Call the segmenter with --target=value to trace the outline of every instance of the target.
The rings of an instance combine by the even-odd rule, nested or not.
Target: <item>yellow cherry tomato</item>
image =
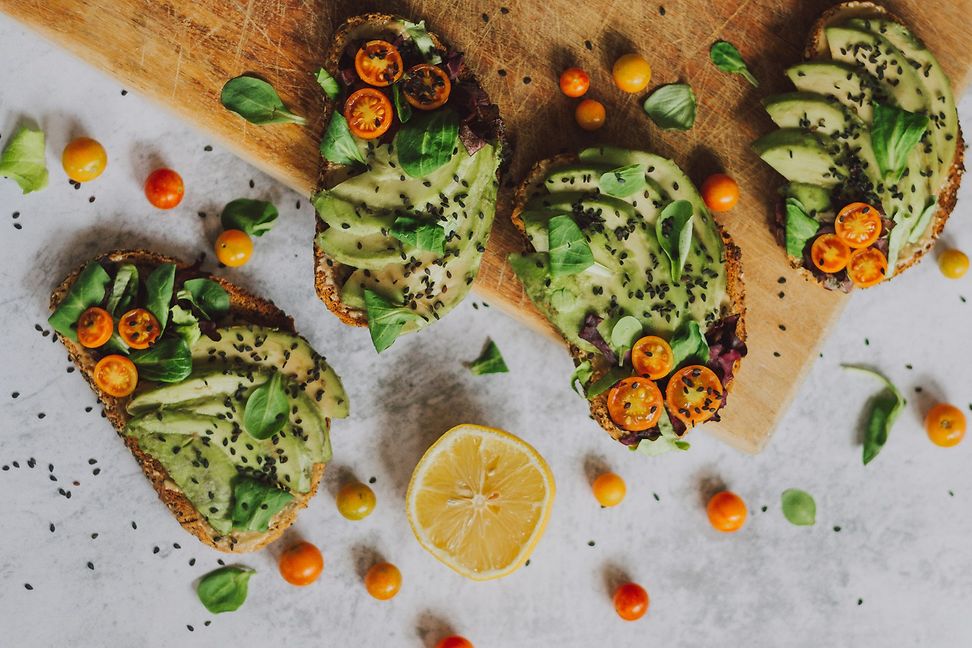
[[[739,186],[729,175],[718,173],[710,176],[705,180],[701,188],[703,199],[707,207],[714,212],[724,212],[730,210],[737,204],[739,197]]]
[[[926,432],[933,443],[942,447],[953,447],[962,441],[966,430],[966,420],[962,411],[953,405],[941,403],[931,408],[926,416],[925,422]]]
[[[402,578],[401,573],[395,565],[383,562],[374,565],[367,572],[364,580],[366,589],[371,596],[379,600],[388,600],[394,597],[400,590],[402,582]]]
[[[747,515],[747,509],[743,500],[737,495],[729,491],[721,491],[713,496],[709,501],[707,507],[707,515],[712,526],[717,530],[723,532],[736,532],[744,525]]]
[[[962,252],[956,249],[950,249],[944,251],[940,256],[938,260],[940,269],[944,276],[951,279],[958,279],[964,276],[968,270],[970,265],[968,256]]]
[[[583,129],[589,131],[593,131],[600,128],[604,125],[606,114],[605,107],[601,102],[590,99],[585,99],[578,104],[575,110],[575,118],[579,126]]]
[[[376,506],[376,496],[370,487],[360,482],[351,482],[342,486],[336,497],[337,508],[343,517],[352,520],[360,520],[370,515]]]
[[[601,506],[606,507],[612,507],[621,503],[626,495],[626,485],[623,479],[617,474],[611,472],[607,472],[599,475],[594,481],[592,485],[593,492],[595,497]]]
[[[238,267],[244,265],[251,257],[253,250],[253,244],[251,239],[244,231],[232,229],[221,233],[215,242],[214,249],[217,257],[220,262],[229,267]]]
[[[637,93],[643,91],[649,84],[651,77],[651,66],[642,56],[632,53],[621,56],[614,64],[612,72],[615,83],[620,90],[630,93]]]
[[[107,153],[101,144],[95,140],[87,137],[80,137],[71,141],[65,148],[62,154],[62,165],[69,178],[76,182],[87,182],[95,179],[103,173],[107,164]]]

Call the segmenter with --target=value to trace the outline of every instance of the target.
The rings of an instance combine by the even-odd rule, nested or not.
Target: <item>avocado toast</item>
[[[336,374],[294,329],[292,319],[268,301],[177,260],[142,250],[108,252],[67,277],[52,293],[50,321],[74,363],[98,395],[105,412],[165,504],[187,530],[212,547],[225,552],[253,552],[278,538],[295,520],[298,512],[314,495],[331,454],[328,431],[331,418],[347,417],[347,398]]]
[[[532,302],[567,341],[577,370],[571,380],[588,398],[593,417],[614,439],[648,454],[689,447],[682,439],[687,429],[706,420],[716,420],[741,359],[745,354],[744,295],[739,250],[709,212],[689,178],[671,160],[646,152],[600,146],[538,162],[516,192],[512,221],[529,242],[529,250],[508,259]]]
[[[847,2],[824,12],[811,31],[805,53],[806,61],[785,71],[797,91],[764,99],[765,109],[780,128],[753,143],[755,152],[789,181],[783,188],[772,227],[792,266],[802,268],[823,286],[844,291],[878,284],[913,265],[934,243],[954,207],[963,168],[964,145],[951,84],[933,54],[899,19],[874,2]]]
[[[426,30],[424,24],[385,14],[369,14],[350,18],[337,29],[324,62],[324,77],[331,79],[324,114],[328,127],[321,145],[323,161],[315,204],[318,214],[315,244],[315,282],[317,293],[331,311],[349,325],[369,326],[377,351],[387,348],[399,335],[418,330],[441,318],[465,297],[476,276],[493,221],[500,170],[508,150],[499,113],[457,51]]]

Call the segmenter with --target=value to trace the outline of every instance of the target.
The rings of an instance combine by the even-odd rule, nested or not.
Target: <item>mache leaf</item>
[[[164,331],[168,321],[171,301],[172,301],[176,268],[173,263],[158,265],[149,275],[146,281],[146,307],[158,320],[160,328]]]
[[[865,466],[876,457],[886,443],[891,428],[907,402],[901,393],[888,378],[879,372],[867,367],[844,364],[842,368],[861,372],[876,377],[885,385],[885,389],[872,398],[866,422],[862,459]]]
[[[146,350],[134,351],[131,355],[131,359],[138,369],[139,379],[169,383],[179,383],[189,376],[192,370],[192,358],[190,349],[185,340],[180,337],[166,337],[157,342]]]
[[[320,151],[324,159],[334,164],[348,165],[359,164],[365,164],[366,162],[354,139],[347,122],[343,115],[335,111],[320,144]]]
[[[420,220],[411,216],[403,216],[396,217],[389,232],[392,236],[406,244],[418,249],[437,253],[441,255],[445,253],[445,232],[443,227],[435,223]]]
[[[21,126],[15,133],[0,155],[0,177],[5,177],[15,181],[20,187],[24,194],[42,189],[48,185],[48,173],[46,165],[45,146],[45,133],[41,130],[36,130]]]
[[[689,130],[694,124],[696,117],[696,97],[691,87],[686,84],[667,84],[659,87],[646,99],[643,106],[645,111],[656,125],[665,130]]]
[[[414,178],[424,178],[450,161],[457,150],[458,137],[460,121],[458,115],[450,109],[445,108],[433,111],[421,111],[400,128],[394,140],[394,147],[399,159],[400,166],[405,173]]]
[[[198,278],[185,281],[182,288],[177,295],[177,299],[187,301],[197,308],[206,319],[213,320],[228,312],[230,307],[230,300],[228,292],[213,280],[202,278]]]
[[[256,77],[244,75],[228,80],[221,90],[220,101],[225,108],[239,115],[251,123],[258,125],[289,122],[301,125],[306,124],[306,119],[289,111],[271,84]]]
[[[606,172],[599,177],[598,187],[601,193],[615,197],[624,198],[643,190],[646,185],[644,166],[640,164],[633,164],[614,169]]]
[[[106,306],[106,310],[114,316],[117,312],[121,314],[127,311],[137,295],[139,283],[139,277],[137,267],[129,262],[120,265],[116,271],[112,286]]]
[[[720,71],[739,74],[755,87],[759,85],[757,79],[752,75],[747,66],[738,49],[732,44],[723,40],[714,43],[710,49],[710,60]]]
[[[424,20],[415,23],[405,20],[403,24],[405,32],[412,40],[427,63],[436,65],[442,62],[441,57],[436,50],[434,42],[431,37],[427,32]]]
[[[266,439],[271,437],[282,429],[287,423],[290,406],[284,386],[282,374],[275,370],[268,380],[253,391],[247,399],[243,415],[243,426],[247,433],[257,439]]]
[[[397,306],[381,295],[369,289],[364,289],[364,298],[368,319],[368,327],[375,350],[380,353],[390,347],[401,333],[405,325],[419,318],[418,314],[411,310],[402,306]]]
[[[86,265],[48,320],[53,329],[62,335],[72,340],[77,340],[75,326],[82,313],[89,307],[101,304],[104,299],[108,284],[111,280],[109,275],[98,262],[92,261]]]
[[[586,391],[586,397],[590,400],[602,394],[607,391],[621,380],[631,376],[631,371],[630,367],[614,366],[597,380],[590,384]]]
[[[330,100],[336,99],[340,93],[340,86],[336,78],[331,75],[327,70],[322,67],[318,71],[314,77],[323,90],[326,97]]]
[[[910,112],[894,106],[873,103],[873,116],[870,132],[872,148],[882,174],[886,181],[894,183],[898,181],[907,165],[909,153],[918,143],[929,126],[929,119],[926,115]]]
[[[593,368],[590,361],[584,361],[576,366],[570,377],[570,382],[571,388],[581,396],[585,396],[585,389],[593,374]]]
[[[660,245],[669,260],[672,280],[677,284],[680,280],[691,245],[694,220],[693,206],[688,200],[677,200],[667,205],[656,220],[656,235]]]
[[[785,234],[786,250],[788,257],[803,258],[803,253],[807,244],[816,234],[820,227],[820,222],[808,215],[804,207],[800,201],[792,197],[786,199],[785,204],[786,215],[785,226]]]
[[[509,370],[502,356],[498,347],[493,340],[489,339],[478,358],[467,365],[470,371],[475,375],[480,375],[498,373],[507,373]]]
[[[697,364],[707,364],[709,357],[709,346],[698,322],[690,319],[684,326],[680,327],[670,341],[673,357],[672,369],[676,369],[686,362],[691,362]]]
[[[594,258],[588,241],[576,222],[568,215],[559,215],[549,219],[548,226],[550,272],[551,276],[562,276],[576,274],[582,272],[594,263]]]
[[[240,475],[233,481],[233,504],[231,514],[232,528],[245,531],[264,532],[268,530],[270,522],[276,514],[294,499],[291,493],[258,480]]]
[[[226,566],[209,573],[202,578],[197,586],[196,592],[199,599],[209,612],[215,614],[237,610],[245,602],[248,592],[248,582],[255,570],[234,566]]]
[[[226,230],[235,229],[243,231],[251,236],[259,237],[271,230],[279,215],[277,208],[271,202],[251,199],[241,198],[228,202],[223,209],[220,217],[222,228]]]
[[[613,326],[610,333],[610,343],[618,358],[619,365],[623,363],[626,352],[632,348],[634,344],[641,336],[643,329],[643,325],[639,319],[629,315],[625,315],[618,320]]]

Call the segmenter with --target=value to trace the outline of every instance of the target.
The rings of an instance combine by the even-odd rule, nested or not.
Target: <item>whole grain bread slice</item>
[[[528,174],[516,189],[513,201],[512,222],[522,235],[527,246],[528,242],[525,225],[521,215],[527,202],[536,195],[546,192],[544,185],[546,176],[557,168],[579,163],[578,155],[571,153],[564,153],[535,163]],[[744,343],[746,339],[745,312],[745,293],[740,250],[718,220],[713,219],[718,227],[724,245],[727,276],[727,288],[728,306],[723,316],[738,315],[736,334]],[[591,415],[616,441],[631,433],[616,425],[609,415],[607,404],[607,393],[589,399]],[[575,366],[590,360],[594,369],[592,380],[597,380],[611,368],[601,355],[582,350],[566,340]],[[738,372],[740,361],[736,360],[733,367],[733,376]],[[726,391],[731,391],[733,380],[729,380],[725,385]]]
[[[128,448],[162,500],[183,527],[205,544],[223,552],[240,553],[255,551],[274,541],[293,524],[300,509],[304,508],[316,492],[325,468],[325,464],[314,464],[308,493],[298,494],[272,519],[266,532],[236,532],[222,534],[211,526],[170,478],[161,463],[141,450],[136,439],[124,433],[125,427],[130,418],[126,408],[132,397],[116,398],[105,393],[94,383],[93,372],[97,359],[93,353],[73,340],[56,334],[67,350],[70,358],[103,405],[104,413]],[[230,313],[220,324],[252,324],[295,333],[293,320],[271,302],[250,293],[219,277],[197,272],[193,276],[203,276],[214,281],[228,292],[230,299]],[[174,263],[178,270],[188,270],[190,265],[180,260],[145,250],[121,250],[106,253],[95,259],[115,264],[128,262],[136,265],[141,272],[162,264]],[[54,311],[82,271],[82,266],[65,278],[53,292],[50,299],[50,308]]]

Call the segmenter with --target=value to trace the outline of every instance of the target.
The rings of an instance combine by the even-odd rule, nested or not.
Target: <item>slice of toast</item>
[[[168,476],[167,471],[155,458],[141,451],[136,438],[125,434],[124,430],[131,417],[126,408],[132,396],[117,398],[104,393],[96,384],[93,377],[93,371],[97,360],[94,353],[72,340],[55,333],[67,349],[70,358],[101,401],[105,414],[127,446],[162,500],[183,527],[204,543],[220,551],[238,553],[255,551],[274,541],[293,524],[300,509],[304,508],[316,492],[326,464],[314,464],[310,488],[307,493],[297,494],[270,522],[268,530],[264,532],[236,532],[222,534],[212,527]],[[248,323],[295,333],[293,320],[271,302],[256,296],[219,277],[199,272],[194,275],[213,280],[226,290],[230,298],[230,313],[218,323]],[[131,262],[142,270],[168,263],[175,263],[178,271],[188,269],[190,264],[146,250],[126,250],[109,252],[95,259],[115,263]],[[83,266],[66,278],[52,293],[50,303],[52,311],[57,307],[81,272]]]
[[[578,155],[571,153],[566,153],[536,162],[514,193],[512,221],[523,237],[525,245],[529,246],[524,222],[521,215],[530,197],[539,191],[544,191],[544,180],[552,170],[579,162]],[[745,316],[745,292],[739,248],[717,220],[713,219],[717,225],[724,244],[727,275],[727,294],[729,298],[729,307],[723,316],[738,315],[736,334],[743,343],[746,339]],[[589,400],[591,413],[600,426],[616,440],[620,440],[630,433],[616,425],[609,415],[607,404],[607,392]],[[585,361],[591,361],[596,370],[591,380],[597,380],[611,368],[596,355],[568,343],[575,367]],[[738,371],[740,360],[733,365],[733,376]],[[732,383],[732,379],[725,384],[726,391],[731,391]]]

